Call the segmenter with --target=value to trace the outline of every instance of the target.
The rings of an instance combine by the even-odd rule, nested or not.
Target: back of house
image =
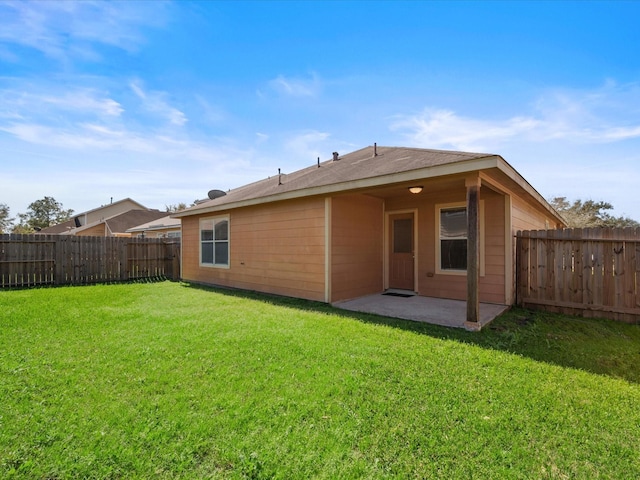
[[[515,287],[514,258],[514,233],[518,230],[562,227],[563,220],[535,189],[500,156],[492,154],[377,146],[373,145],[342,156],[335,152],[331,159],[288,174],[280,174],[233,190],[174,215],[182,220],[182,278],[188,281],[257,291],[332,303],[392,289],[405,290],[429,297],[469,300],[471,292],[483,303],[513,304]],[[478,246],[474,268],[467,268],[468,251],[471,241]],[[469,282],[468,273],[477,277],[477,282]]]

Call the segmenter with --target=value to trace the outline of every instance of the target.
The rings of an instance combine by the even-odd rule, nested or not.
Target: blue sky
[[[230,189],[277,173],[293,171],[331,157],[331,152],[347,153],[371,144],[459,150],[500,154],[546,198],[557,196],[608,201],[616,207],[614,213],[640,220],[640,66],[640,2],[364,2],[107,2],[0,1],[0,203],[8,204],[13,216],[47,194],[79,213],[128,196],[152,208],[205,198],[208,189]]]

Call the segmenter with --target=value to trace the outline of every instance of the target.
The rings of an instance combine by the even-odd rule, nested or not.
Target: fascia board
[[[498,156],[490,156],[482,158],[442,165],[427,167],[419,169],[373,177],[296,190],[272,195],[205,207],[175,214],[170,217],[177,218],[229,210],[244,207],[279,201],[345,192],[359,189],[380,187],[392,184],[471,172],[491,168],[496,168],[502,159]]]

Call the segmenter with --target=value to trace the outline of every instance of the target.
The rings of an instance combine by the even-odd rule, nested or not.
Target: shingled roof
[[[76,234],[83,231],[104,223],[111,234],[121,233],[125,233],[127,229],[134,227],[143,223],[152,221],[166,216],[166,212],[161,212],[158,210],[145,210],[133,209],[126,212],[120,213],[106,219],[90,223],[90,224],[82,226],[68,232],[70,234]]]
[[[369,146],[331,160],[325,161],[291,173],[284,173],[231,190],[225,196],[202,202],[173,216],[178,217],[186,216],[226,205],[260,199],[266,201],[282,198],[283,194],[306,191],[311,194],[320,189],[327,190],[326,187],[333,186],[332,191],[339,191],[343,185],[363,181],[369,185],[376,183],[375,179],[381,179],[380,185],[390,182],[390,176],[448,165],[492,158],[501,158],[496,155],[484,153],[476,153],[396,147]]]
[[[47,227],[43,228],[36,233],[43,234],[58,234],[65,233],[72,229],[76,227],[75,223],[73,219],[67,221]]]
[[[162,230],[174,228],[180,228],[182,222],[178,219],[174,218],[170,215],[166,215],[160,218],[155,218],[152,220],[142,224],[137,225],[126,230],[127,233],[133,233],[157,230]]]

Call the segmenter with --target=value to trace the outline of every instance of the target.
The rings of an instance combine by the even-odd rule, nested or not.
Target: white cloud
[[[169,105],[166,100],[167,94],[164,92],[150,91],[152,92],[145,92],[137,82],[131,82],[130,86],[133,91],[143,103],[145,109],[151,112],[156,113],[167,120],[172,124],[178,126],[184,125],[188,120],[185,114],[181,111]]]
[[[281,95],[296,97],[316,97],[320,92],[322,87],[322,83],[316,74],[312,74],[311,78],[288,78],[282,75],[280,75],[268,83],[270,87]]]
[[[229,148],[208,143],[151,132],[139,132],[118,128],[114,128],[99,124],[85,123],[76,124],[71,127],[61,126],[57,127],[30,123],[15,123],[10,125],[0,126],[0,132],[6,132],[23,141],[31,144],[55,148],[86,152],[89,156],[95,156],[108,152],[115,152],[122,155],[151,154],[158,157],[207,162],[220,160],[221,154]]]
[[[615,142],[640,137],[640,87],[636,84],[618,86],[610,81],[601,88],[589,91],[558,90],[549,92],[537,99],[532,110],[525,115],[504,119],[493,119],[482,116],[464,116],[450,110],[427,108],[417,115],[396,115],[390,126],[390,130],[401,132],[412,145],[433,148],[451,148],[465,150],[496,150],[508,142],[547,142],[553,140],[561,140],[583,144]]]
[[[107,94],[90,88],[67,88],[61,91],[56,85],[48,84],[35,87],[25,86],[21,89],[11,88],[0,90],[0,110],[3,112],[0,117],[18,119],[35,118],[50,118],[52,122],[59,123],[59,117],[72,118],[76,116],[107,117],[118,118],[124,111],[123,106]]]
[[[196,94],[194,97],[202,113],[201,118],[201,122],[206,122],[213,125],[217,125],[224,121],[227,116],[223,109],[218,106],[213,104],[201,95]]]
[[[96,92],[81,89],[72,93],[67,93],[59,97],[47,95],[33,98],[36,100],[53,105],[62,110],[71,111],[88,111],[93,112],[98,115],[103,115],[116,117],[120,116],[124,109],[120,103],[110,98],[105,98]]]
[[[287,153],[287,157],[292,158],[297,165],[305,164],[305,161],[311,163],[318,157],[322,159],[327,150],[324,146],[326,140],[330,137],[329,133],[312,130],[295,134],[287,139],[284,143],[284,148]]]
[[[135,51],[144,40],[140,30],[143,27],[160,27],[167,21],[166,7],[170,4],[166,2],[113,2],[90,1],[76,2],[10,1],[0,3],[0,16],[3,20],[0,32],[0,41],[8,45],[18,45],[40,51],[49,57],[64,61],[74,58],[86,60],[98,60],[102,57],[94,48],[98,45],[107,45],[127,51]],[[148,10],[153,8],[153,15]]]
[[[399,117],[391,126],[392,130],[406,131],[413,144],[435,148],[450,148],[473,151],[486,149],[487,145],[508,140],[514,137],[524,135],[539,127],[539,121],[532,118],[522,117],[516,117],[502,121],[490,121],[479,119],[462,117],[449,110],[427,109],[419,115]]]

